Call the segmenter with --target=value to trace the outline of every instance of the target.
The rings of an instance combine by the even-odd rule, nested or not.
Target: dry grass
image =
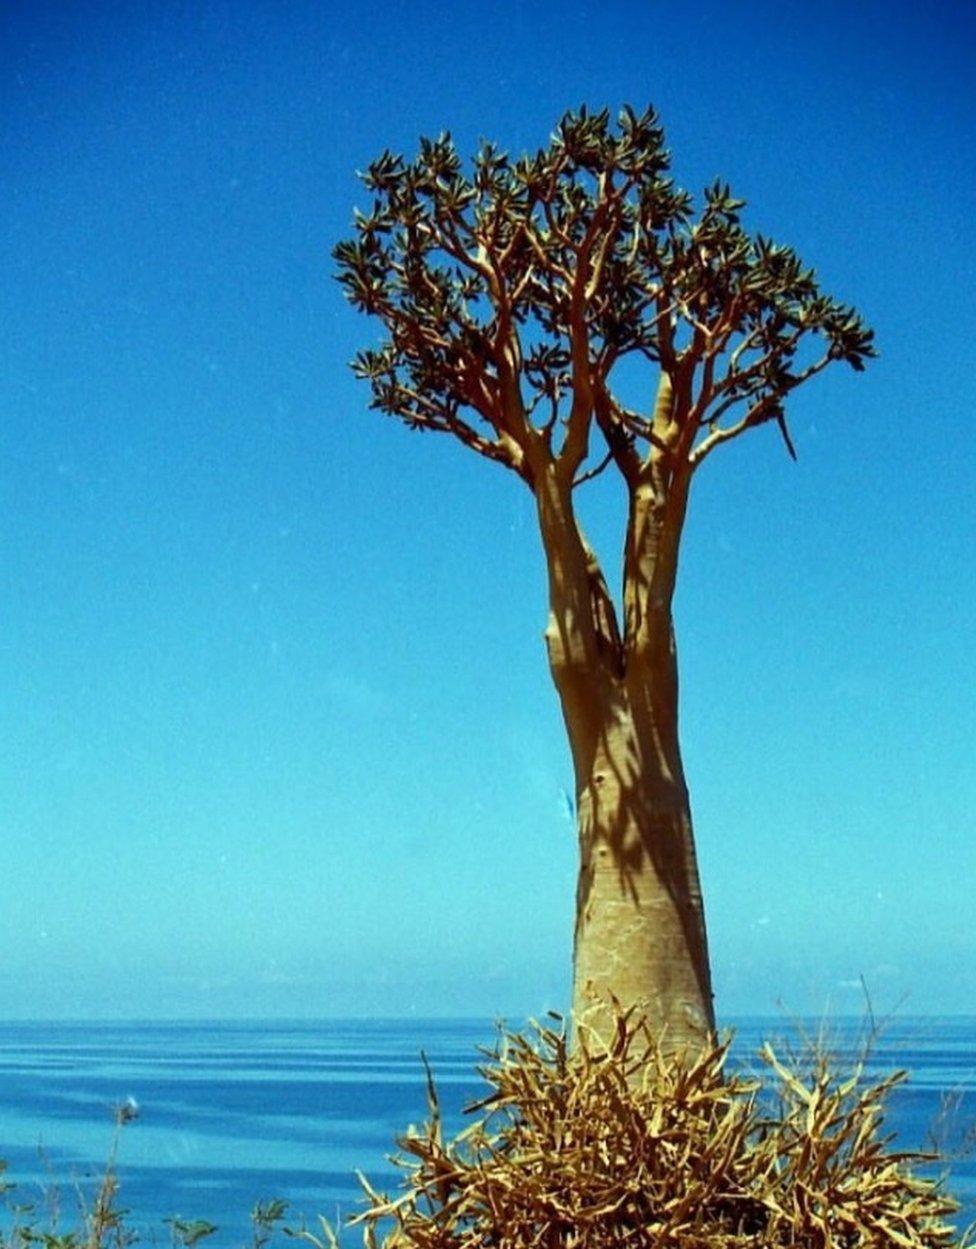
[[[721,1249],[743,1246],[793,1246],[817,1249],[894,1246],[909,1249],[960,1245],[949,1219],[958,1208],[937,1183],[916,1173],[932,1155],[892,1151],[882,1129],[885,1098],[904,1073],[869,1085],[859,1065],[842,1078],[821,1053],[804,1064],[782,1063],[768,1046],[760,1054],[768,1075],[761,1082],[728,1072],[728,1043],[686,1061],[665,1056],[646,1028],[622,1016],[610,1054],[582,1042],[571,1054],[562,1027],[538,1027],[534,1038],[505,1034],[481,1071],[492,1092],[470,1109],[480,1116],[455,1139],[444,1140],[436,1091],[428,1070],[429,1122],[398,1141],[403,1153],[394,1159],[405,1171],[401,1195],[390,1199],[363,1182],[369,1207],[357,1217],[367,1246],[401,1249],[599,1249],[644,1246]]]

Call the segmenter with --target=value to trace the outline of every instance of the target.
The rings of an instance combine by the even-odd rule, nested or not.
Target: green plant
[[[11,1196],[18,1187],[7,1177],[7,1164],[0,1159],[0,1203],[10,1218],[6,1232],[0,1225],[0,1249],[31,1249],[34,1245],[47,1249],[126,1249],[140,1239],[139,1233],[126,1221],[130,1211],[118,1205],[119,1183],[116,1166],[120,1137],[123,1129],[138,1118],[138,1106],[129,1098],[112,1111],[115,1125],[105,1166],[90,1200],[79,1183],[75,1181],[76,1209],[75,1226],[61,1230],[62,1210],[60,1187],[53,1178],[43,1191],[40,1201],[15,1202]],[[273,1198],[256,1202],[250,1213],[252,1232],[247,1249],[266,1249],[287,1213],[287,1202]],[[192,1249],[219,1231],[218,1226],[206,1220],[173,1216],[162,1221],[169,1229],[171,1243],[183,1249]],[[150,1232],[150,1241],[155,1244],[155,1237]]]
[[[277,1227],[285,1218],[289,1204],[281,1199],[272,1199],[263,1202],[258,1200],[251,1212],[251,1219],[253,1231],[252,1244],[252,1249],[263,1249],[272,1238]]]
[[[201,1241],[216,1233],[218,1226],[205,1220],[187,1220],[177,1217],[171,1217],[163,1221],[170,1228],[174,1243],[185,1249],[191,1249]]]
[[[106,1163],[90,1202],[77,1180],[74,1185],[77,1203],[76,1226],[61,1231],[61,1187],[53,1180],[43,1192],[44,1208],[39,1211],[37,1201],[14,1202],[9,1195],[18,1187],[6,1178],[6,1164],[0,1159],[0,1203],[5,1206],[11,1217],[9,1231],[0,1230],[0,1249],[25,1249],[29,1246],[41,1245],[46,1249],[126,1249],[138,1239],[138,1234],[125,1223],[128,1210],[118,1204],[119,1183],[116,1171],[117,1156],[122,1129],[138,1117],[138,1108],[131,1098],[113,1108],[114,1129]]]

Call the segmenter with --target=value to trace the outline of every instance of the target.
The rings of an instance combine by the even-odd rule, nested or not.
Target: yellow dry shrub
[[[601,1249],[645,1246],[705,1249],[776,1245],[821,1249],[948,1247],[959,1243],[947,1220],[958,1208],[938,1183],[913,1171],[928,1155],[891,1151],[882,1131],[885,1097],[904,1074],[868,1085],[859,1066],[841,1078],[824,1057],[783,1065],[768,1046],[761,1054],[770,1078],[761,1081],[728,1072],[728,1041],[688,1058],[668,1055],[643,1024],[621,1016],[610,1052],[580,1039],[571,1052],[562,1027],[537,1027],[533,1038],[505,1033],[481,1070],[492,1091],[471,1108],[480,1115],[456,1138],[444,1140],[436,1091],[428,1069],[429,1122],[398,1140],[403,1192],[391,1199],[362,1180],[369,1206],[353,1221],[364,1225],[364,1244],[393,1249]]]

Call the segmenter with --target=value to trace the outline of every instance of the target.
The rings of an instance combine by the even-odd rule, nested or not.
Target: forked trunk
[[[550,584],[550,616],[546,637],[552,674],[560,699],[574,761],[580,857],[575,926],[573,1008],[575,1027],[607,1041],[616,1008],[637,1011],[658,1033],[669,1050],[705,1043],[715,1030],[704,919],[688,798],[678,743],[678,682],[670,608],[683,504],[662,510],[653,491],[634,492],[629,523],[625,596],[626,634],[622,639],[602,574],[575,521],[569,489],[552,476],[540,481],[537,496]]]

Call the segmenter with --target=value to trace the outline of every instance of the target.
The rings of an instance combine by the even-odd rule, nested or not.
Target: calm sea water
[[[392,1173],[385,1158],[397,1133],[426,1117],[425,1087],[420,1050],[429,1055],[450,1129],[461,1125],[461,1107],[484,1091],[475,1069],[478,1045],[490,1045],[496,1033],[488,1021],[401,1021],[106,1023],[0,1023],[0,1158],[6,1158],[19,1200],[33,1200],[60,1180],[64,1207],[71,1207],[73,1184],[89,1185],[108,1153],[113,1133],[113,1107],[131,1097],[139,1104],[139,1118],[122,1131],[118,1159],[123,1201],[141,1232],[167,1244],[166,1215],[205,1219],[219,1225],[221,1233],[206,1244],[242,1245],[248,1233],[248,1212],[256,1200],[278,1196],[290,1202],[290,1221],[356,1210],[359,1191],[353,1173],[358,1168],[382,1184]],[[912,1080],[894,1095],[888,1122],[902,1144],[921,1145],[946,1095],[963,1098],[949,1131],[957,1137],[976,1117],[976,1017],[944,1019],[902,1019],[887,1025],[871,1060],[878,1074],[904,1067]],[[755,1052],[763,1038],[788,1035],[790,1028],[778,1020],[739,1019],[734,1050],[741,1057]],[[951,1189],[966,1202],[963,1219],[976,1216],[976,1162],[968,1157],[952,1165]],[[835,1023],[840,1047],[852,1044],[858,1027],[841,1021]]]

